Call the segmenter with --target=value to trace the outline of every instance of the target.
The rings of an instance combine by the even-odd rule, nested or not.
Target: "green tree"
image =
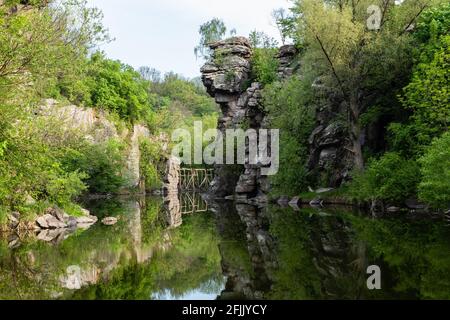
[[[414,55],[416,61],[411,81],[404,89],[399,98],[405,110],[409,112],[408,117],[403,123],[392,123],[389,128],[391,133],[391,144],[394,150],[399,151],[406,155],[415,157],[423,155],[426,147],[430,145],[431,141],[449,129],[450,123],[450,112],[448,95],[449,81],[448,76],[450,56],[449,50],[450,40],[448,33],[450,26],[447,17],[450,17],[450,4],[446,4],[439,6],[433,7],[423,13],[418,22],[417,29],[414,33],[415,47]]]
[[[150,101],[147,89],[148,85],[147,81],[143,80],[140,74],[131,67],[120,62],[108,59],[101,53],[95,53],[91,58],[88,64],[86,78],[83,80],[88,91],[82,102],[87,106],[101,108],[117,114],[123,119],[127,121],[134,122],[144,119],[146,115],[152,111],[152,107]]]
[[[97,41],[108,41],[108,36],[101,24],[101,13],[96,9],[88,8],[84,0],[74,0],[66,1],[49,6],[44,6],[48,1],[27,1],[24,6],[22,1],[7,1],[0,5],[0,96],[3,101],[7,101],[13,97],[17,100],[18,92],[26,92],[31,91],[42,95],[55,83],[56,79],[76,74],[79,61],[83,60],[89,48],[92,48]],[[70,22],[78,21],[77,25]]]
[[[348,133],[351,144],[350,152],[353,158],[354,167],[358,169],[364,169],[364,162],[361,139],[362,132],[361,115],[372,105],[377,104],[377,98],[396,87],[398,82],[408,70],[411,58],[409,53],[411,37],[408,31],[420,15],[433,1],[408,1],[398,6],[392,1],[375,1],[381,10],[379,25],[373,30],[368,29],[369,16],[367,12],[368,8],[374,4],[374,0],[350,1],[326,1],[304,0],[297,2],[297,27],[298,39],[302,39],[307,47],[307,54],[313,58],[313,62],[320,72],[322,82],[335,94],[337,99],[341,99],[347,110]]]
[[[294,194],[303,191],[307,188],[310,181],[308,174],[307,162],[308,158],[308,150],[307,141],[313,128],[314,122],[313,108],[311,106],[311,83],[307,77],[301,79],[297,77],[293,77],[284,82],[275,82],[265,87],[263,93],[264,104],[268,112],[272,127],[276,128],[280,128],[280,163],[286,163],[290,165],[281,166],[278,174],[271,179],[276,193],[285,194]]]
[[[417,187],[420,180],[420,175],[419,166],[416,161],[402,158],[399,154],[390,152],[383,155],[380,159],[371,161],[365,171],[355,175],[350,187],[349,193],[354,198],[361,201],[380,200],[385,200],[395,204],[401,204],[401,202],[417,194]]]
[[[200,40],[198,45],[194,49],[194,53],[197,58],[209,59],[211,56],[211,51],[209,47],[212,43],[222,40],[226,35],[228,30],[225,24],[220,18],[214,18],[209,21],[201,25],[199,29]],[[229,33],[230,36],[236,36],[236,29],[231,29]]]
[[[436,139],[423,157],[419,161],[421,165],[422,180],[419,186],[419,198],[437,208],[448,209],[450,206],[450,133],[446,132],[441,138]]]

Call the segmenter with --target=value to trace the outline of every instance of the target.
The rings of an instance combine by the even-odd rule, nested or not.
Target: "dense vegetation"
[[[115,193],[128,186],[127,159],[129,152],[133,125],[140,124],[146,126],[154,137],[140,141],[142,157],[145,161],[141,168],[148,188],[160,187],[165,153],[161,151],[169,132],[174,128],[191,126],[194,120],[204,117],[211,123],[215,122],[217,109],[213,100],[209,98],[197,79],[190,80],[172,73],[163,76],[147,66],[137,70],[121,62],[109,59],[97,49],[97,45],[111,40],[107,31],[102,24],[102,13],[96,9],[89,8],[85,0],[65,1],[12,1],[1,1],[0,8],[0,222],[5,222],[7,211],[18,211],[31,218],[50,205],[59,205],[72,214],[78,214],[79,208],[73,201],[83,193]],[[58,116],[59,108],[72,104],[84,108],[92,108],[96,116],[108,125],[102,137],[97,138],[99,127],[88,132],[78,126],[71,126]],[[49,104],[44,99],[54,98],[58,102]]]
[[[284,38],[290,38],[301,52],[294,63],[298,70],[298,75],[282,81],[277,78],[272,59],[261,59],[261,52],[256,51],[255,61],[258,80],[265,84],[264,93],[267,107],[274,126],[281,129],[281,163],[290,163],[280,167],[280,172],[273,180],[276,193],[298,194],[307,190],[308,185],[324,186],[328,180],[326,174],[317,175],[315,171],[308,167],[308,140],[315,124],[315,114],[321,109],[330,108],[334,102],[346,111],[336,115],[336,124],[345,129],[354,171],[346,183],[350,185],[347,197],[361,201],[380,200],[399,204],[409,198],[417,198],[434,207],[449,208],[450,184],[448,163],[444,159],[449,159],[448,137],[450,105],[449,98],[449,54],[450,6],[442,1],[405,1],[400,5],[387,1],[382,12],[380,26],[377,31],[367,28],[367,8],[374,1],[323,1],[313,1],[305,0],[296,2],[289,15],[277,15],[277,21]],[[376,147],[362,142],[361,135],[375,125],[380,129],[381,136]],[[262,49],[266,56],[273,57],[273,45]],[[318,87],[326,90],[326,98],[321,92]]]

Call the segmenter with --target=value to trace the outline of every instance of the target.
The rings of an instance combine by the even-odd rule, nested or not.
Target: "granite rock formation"
[[[217,42],[211,45],[213,53],[211,59],[201,69],[203,82],[208,92],[220,106],[222,113],[219,120],[218,129],[225,135],[227,129],[247,128],[256,130],[263,129],[268,129],[266,113],[263,106],[261,91],[263,87],[259,82],[252,82],[251,69],[252,48],[248,40],[242,37],[236,37]],[[212,184],[211,193],[220,198],[234,194],[239,201],[254,200],[259,203],[267,201],[267,195],[270,189],[269,177],[261,175],[262,164],[250,165],[248,159],[248,144],[247,147],[246,164],[242,167],[238,168],[222,165],[216,165],[216,177]],[[291,66],[292,60],[297,53],[296,47],[287,45],[281,48],[278,57],[280,61],[279,73],[280,77],[285,78],[293,74],[294,70]]]
[[[203,82],[209,93],[221,107],[222,114],[219,120],[218,129],[225,133],[226,129],[233,129],[245,127],[258,130],[268,128],[268,118],[264,108],[261,94],[263,87],[259,82],[252,82],[252,67],[251,63],[252,49],[248,39],[240,37],[236,37],[217,42],[211,45],[212,57],[201,69]],[[332,91],[317,78],[313,85],[317,97],[316,104],[311,106],[315,111],[316,124],[309,138],[309,154],[308,169],[324,187],[339,187],[342,183],[350,178],[350,173],[354,165],[345,122],[346,108],[342,100],[334,95]],[[267,177],[261,175],[261,166],[247,165],[236,168],[220,165],[216,165],[216,176],[210,192],[220,199],[235,194],[235,199],[245,202],[260,204],[266,202],[266,196],[270,190],[270,184]],[[279,63],[278,76],[278,81],[284,81],[295,75],[301,76],[301,66],[297,58],[300,53],[294,45],[285,45],[278,49],[277,59]],[[373,144],[378,138],[367,132],[362,134],[363,145]]]

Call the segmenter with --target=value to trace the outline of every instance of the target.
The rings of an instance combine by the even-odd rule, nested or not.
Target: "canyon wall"
[[[278,129],[270,127],[269,119],[264,107],[262,93],[263,87],[261,83],[252,81],[252,48],[248,40],[242,37],[235,37],[214,43],[210,47],[212,52],[211,59],[201,68],[203,82],[208,92],[220,106],[222,113],[219,120],[218,129],[225,135],[226,129],[248,128],[255,129]],[[337,187],[348,179],[353,166],[353,159],[350,152],[351,146],[347,138],[345,119],[346,109],[342,102],[325,86],[321,82],[319,77],[312,85],[316,98],[313,105],[315,116],[315,123],[308,142],[309,156],[307,166],[310,173],[318,178],[318,183],[323,187]],[[256,165],[245,164],[237,167],[222,165],[216,165],[216,176],[210,192],[219,198],[229,197],[233,194],[236,199],[255,204],[264,203],[270,190],[269,177],[261,175],[261,170],[264,166],[260,164]],[[299,52],[294,45],[285,45],[278,49],[278,81],[282,82],[287,80],[294,75],[302,77]],[[370,140],[370,134],[360,138]],[[281,129],[280,136],[284,135]]]
[[[201,69],[203,82],[208,92],[220,106],[222,113],[219,118],[218,129],[226,136],[226,129],[253,129],[257,131],[261,129],[269,129],[267,115],[264,109],[261,92],[263,88],[262,84],[251,80],[251,68],[252,48],[248,39],[241,37],[236,37],[217,42],[211,45],[212,57]],[[216,165],[216,175],[211,188],[211,193],[220,198],[233,195],[239,200],[259,203],[267,201],[267,195],[270,190],[270,185],[268,177],[261,174],[261,169],[269,166],[261,163],[251,164],[248,158],[248,142],[246,148],[246,163],[243,168],[238,166]],[[279,76],[286,78],[293,74],[294,69],[290,67],[292,60],[297,52],[294,46],[285,46],[280,49],[279,57]],[[268,155],[271,151],[269,145]],[[270,133],[268,138],[270,142]]]

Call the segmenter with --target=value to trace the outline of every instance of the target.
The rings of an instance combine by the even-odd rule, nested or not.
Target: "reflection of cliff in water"
[[[115,216],[119,221],[115,226],[109,227],[98,224],[86,231],[81,230],[64,240],[53,242],[38,241],[33,234],[20,235],[13,249],[8,248],[8,239],[0,240],[0,299],[234,299],[450,299],[450,230],[442,223],[428,219],[409,219],[405,216],[389,219],[374,219],[346,208],[299,208],[295,211],[289,208],[272,207],[262,208],[230,202],[212,202],[207,205],[200,196],[184,193],[174,197],[160,198],[116,198],[91,201],[85,205],[98,217]],[[382,271],[382,290],[368,291],[366,284],[367,277],[366,270],[368,265],[379,265]]]
[[[320,212],[311,212],[305,216],[299,212],[277,208],[260,208],[246,204],[216,203],[214,206],[217,212],[218,226],[222,239],[221,249],[223,270],[228,279],[226,289],[219,298],[224,299],[239,297],[254,299],[272,298],[277,299],[303,299],[318,298],[322,299],[345,298],[361,298],[362,286],[366,284],[364,276],[367,264],[366,250],[363,244],[354,241],[350,226],[338,217]],[[246,245],[247,256],[232,251],[228,248],[233,240],[236,247],[242,242]],[[235,262],[238,258],[242,259],[239,264]],[[224,250],[223,246],[229,249]]]
[[[209,223],[210,218],[196,217],[187,220],[186,228],[177,222],[177,227],[171,222],[181,218],[181,211],[172,206],[170,211],[165,210],[162,199],[128,199],[95,200],[87,203],[87,207],[100,218],[106,216],[115,216],[119,218],[119,223],[111,228],[99,224],[92,228],[58,243],[48,243],[39,241],[32,235],[21,235],[20,245],[13,250],[7,249],[7,241],[0,241],[0,299],[31,299],[70,298],[75,292],[80,291],[77,295],[84,296],[82,292],[87,292],[98,286],[104,288],[127,268],[131,270],[151,268],[156,264],[165,263],[166,259],[187,260],[184,266],[171,263],[171,268],[163,267],[155,271],[155,275],[167,273],[169,268],[174,272],[185,274],[189,270],[184,270],[191,262],[204,277],[200,281],[207,282],[211,279],[204,268],[209,268],[211,273],[217,272],[213,262],[207,266],[195,266],[207,256],[212,255],[212,260],[216,259],[219,267],[219,253],[215,254],[209,247],[204,253],[198,253],[194,250],[185,254],[179,246],[187,246],[183,233],[195,232],[201,234],[204,230],[196,231]],[[205,242],[214,246],[214,229],[197,238],[208,238]],[[152,284],[174,275],[165,275],[151,280]],[[216,283],[220,286],[221,278],[217,277]],[[196,280],[188,285],[195,287]],[[176,227],[183,229],[180,233]],[[146,296],[150,298],[150,291]]]
[[[275,206],[260,208],[243,204],[228,203],[214,203],[221,243],[222,269],[228,279],[226,287],[218,299],[246,298],[252,299],[395,299],[450,298],[450,230],[442,223],[425,218],[411,219],[399,216],[393,219],[374,219],[360,212],[354,212],[352,208],[282,208]],[[368,290],[367,285],[367,268],[371,265],[378,265],[382,271],[382,290]]]

